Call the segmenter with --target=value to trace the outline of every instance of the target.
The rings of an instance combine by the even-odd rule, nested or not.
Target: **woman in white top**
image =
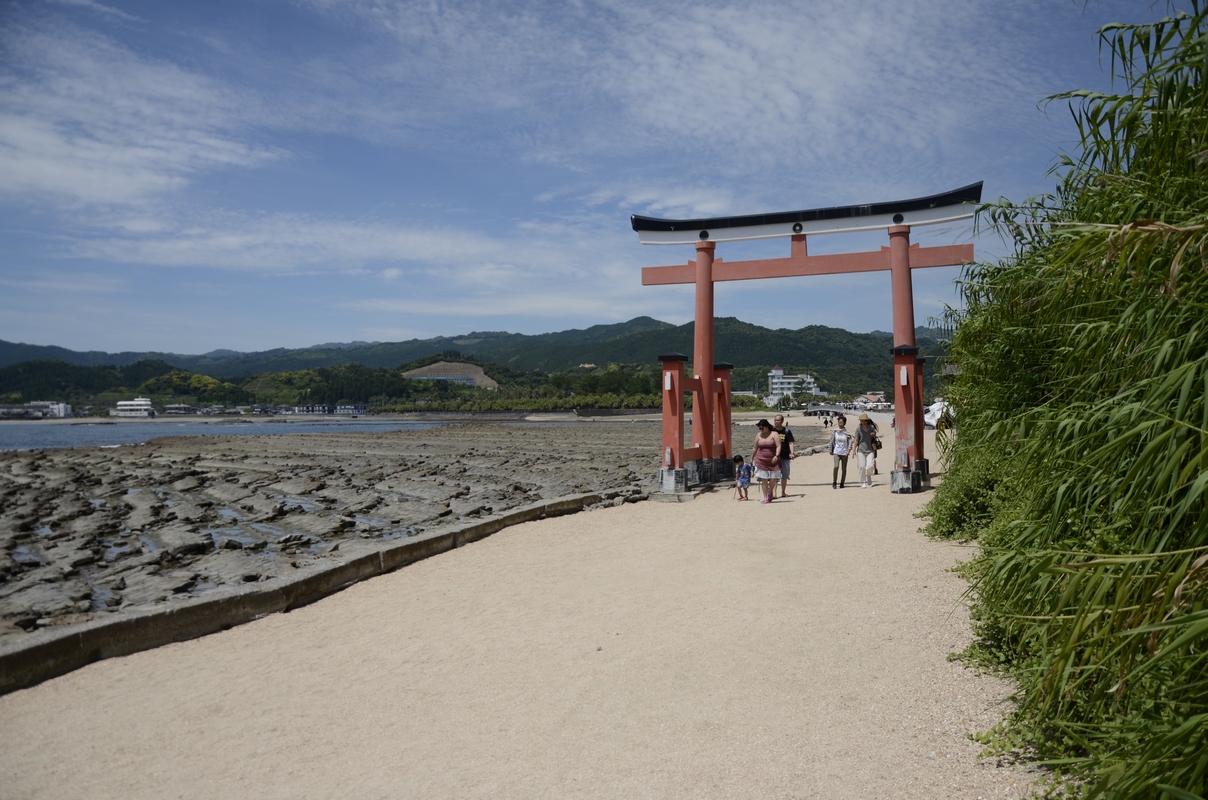
[[[829,451],[833,457],[832,489],[843,488],[846,479],[848,460],[855,439],[845,428],[846,416],[840,415],[836,419],[837,428],[831,432]]]

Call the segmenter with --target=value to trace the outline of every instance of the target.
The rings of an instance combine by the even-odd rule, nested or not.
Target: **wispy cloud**
[[[597,252],[602,240],[616,245],[628,242],[628,236],[614,231],[602,237],[587,219],[572,223],[526,223],[509,232],[493,234],[465,227],[408,226],[397,222],[366,222],[290,213],[252,214],[194,212],[177,218],[161,217],[153,224],[162,230],[152,233],[152,222],[132,236],[100,235],[80,236],[63,245],[62,256],[111,262],[176,267],[198,267],[263,272],[346,272],[369,264],[396,269],[405,264],[412,273],[418,267],[431,274],[442,274],[449,269],[460,269],[481,277],[486,270],[496,274],[507,271],[530,275],[577,269],[573,260]]]
[[[100,3],[93,0],[48,0],[48,2],[65,6],[72,6],[86,9],[102,15],[118,18],[129,21],[137,21],[138,18],[120,10]]]
[[[254,42],[203,36],[246,76],[263,76],[258,89],[143,55],[61,18],[20,17],[0,37],[16,79],[0,84],[0,197],[82,206],[159,202],[217,171],[254,169],[290,154],[264,142],[266,130],[333,132],[385,145],[401,144],[567,166],[593,186],[575,194],[589,204],[615,199],[637,211],[668,216],[732,212],[737,202],[798,204],[803,194],[845,202],[875,172],[878,187],[899,184],[905,197],[970,178],[968,132],[989,117],[1005,118],[1031,90],[1024,66],[1005,67],[1012,54],[981,36],[985,11],[957,1],[907,6],[887,0],[840,7],[814,3],[805,13],[762,1],[744,5],[674,2],[657,6],[622,1],[520,8],[498,4],[312,0],[302,3],[342,31],[339,48],[318,39],[309,53],[287,63],[258,53]],[[741,176],[764,176],[759,198],[720,189]],[[620,168],[608,176],[599,174],[601,157]],[[676,164],[679,175],[657,165]]]
[[[49,273],[42,270],[23,277],[8,277],[0,276],[0,285],[13,289],[36,293],[69,294],[109,294],[121,291],[125,288],[126,283],[122,278],[110,275],[85,272],[71,273]]]
[[[528,293],[501,298],[492,296],[460,297],[456,304],[451,304],[440,313],[448,317],[489,319],[498,317],[521,315],[530,317],[563,318],[584,315],[593,319],[610,313],[610,299],[589,293],[580,295],[558,292]],[[434,311],[431,299],[385,298],[373,298],[341,304],[347,308],[413,315],[432,316]]]
[[[783,191],[786,177],[805,176],[825,192],[849,179],[854,167],[881,169],[881,183],[967,161],[974,153],[966,135],[994,116],[1010,128],[1013,108],[1037,101],[1034,76],[1040,70],[984,29],[1009,24],[1039,5],[1024,3],[1018,11],[998,10],[989,21],[984,6],[960,2],[905,4],[888,0],[851,5],[811,4],[804,10],[767,2],[732,4],[687,2],[574,4],[528,12],[493,3],[339,2],[312,0],[310,5],[350,26],[355,19],[394,43],[385,62],[345,65],[361,74],[361,88],[391,86],[399,106],[417,101],[441,115],[441,134],[453,147],[462,144],[457,133],[486,118],[499,134],[494,143],[532,160],[569,165],[598,156],[641,156],[644,169],[661,152],[693,179],[709,174],[729,180],[753,170],[769,176],[772,192]],[[650,207],[677,207],[673,200],[655,197]],[[461,121],[450,138],[449,121]]]
[[[735,201],[733,190],[724,184],[687,186],[677,185],[672,181],[660,184],[633,181],[628,185],[601,186],[590,191],[579,200],[592,207],[608,204],[621,209],[643,209],[647,214],[674,218],[721,215],[733,210]]]
[[[256,144],[249,134],[250,124],[243,111],[252,99],[231,88],[170,63],[140,57],[108,38],[59,19],[43,19],[20,15],[0,32],[0,46],[8,72],[0,88],[0,199],[25,204],[72,208],[123,206],[148,202],[185,187],[190,180],[219,169],[256,167],[283,155],[279,149]]]
[[[435,3],[428,0],[213,0],[204,13],[192,4],[140,4],[140,19],[101,0],[25,0],[0,7],[0,205],[7,210],[0,245],[33,260],[1,264],[2,285],[51,309],[51,298],[126,297],[137,276],[158,275],[166,293],[203,303],[224,332],[239,320],[218,287],[312,286],[291,304],[330,311],[328,340],[346,323],[379,330],[431,330],[445,319],[610,321],[643,313],[678,322],[691,315],[691,287],[641,288],[638,266],[681,262],[692,254],[639,247],[626,222],[629,213],[693,217],[901,199],[988,177],[987,195],[1012,194],[1006,183],[1035,187],[1040,97],[1069,85],[1052,45],[1068,41],[1077,10],[1046,0],[965,0],[778,3],[699,0],[503,3],[486,0]],[[746,315],[764,289],[730,286],[718,295],[719,312]],[[784,291],[775,324],[797,325],[813,295]],[[1058,33],[1037,20],[1056,15],[1068,26]],[[919,294],[920,302],[937,303],[944,287]],[[825,313],[851,316],[840,298]],[[919,232],[918,241],[965,232]],[[1101,0],[1097,7],[1128,8],[1124,0]]]

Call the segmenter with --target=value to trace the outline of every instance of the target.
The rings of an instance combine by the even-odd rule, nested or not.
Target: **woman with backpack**
[[[855,435],[857,466],[862,488],[872,487],[875,467],[876,450],[880,448],[880,443],[874,431],[871,418],[865,413],[859,416],[860,423]]]

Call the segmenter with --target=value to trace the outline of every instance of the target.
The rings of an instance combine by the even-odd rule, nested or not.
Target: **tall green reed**
[[[1153,23],[1108,25],[1100,35],[1120,93],[1070,92],[1050,99],[1069,102],[1081,136],[1079,151],[1059,159],[1056,192],[1018,205],[1003,201],[982,207],[980,219],[1013,237],[1015,254],[997,263],[972,265],[962,278],[963,312],[948,312],[955,328],[950,355],[961,367],[947,395],[958,408],[959,432],[941,445],[950,468],[928,509],[934,535],[979,539],[980,555],[967,567],[981,649],[1005,663],[1020,682],[1019,705],[999,733],[1006,745],[1027,746],[1066,774],[1080,778],[1090,796],[1188,798],[1208,795],[1208,402],[1208,7],[1194,0],[1190,8]]]

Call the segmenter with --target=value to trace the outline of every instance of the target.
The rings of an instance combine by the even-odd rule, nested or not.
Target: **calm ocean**
[[[277,422],[260,421],[246,422],[212,421],[106,422],[0,422],[0,451],[33,449],[131,445],[161,437],[206,435],[217,436],[328,432],[384,432],[400,430],[421,430],[439,426],[442,422],[376,421],[356,419]]]

